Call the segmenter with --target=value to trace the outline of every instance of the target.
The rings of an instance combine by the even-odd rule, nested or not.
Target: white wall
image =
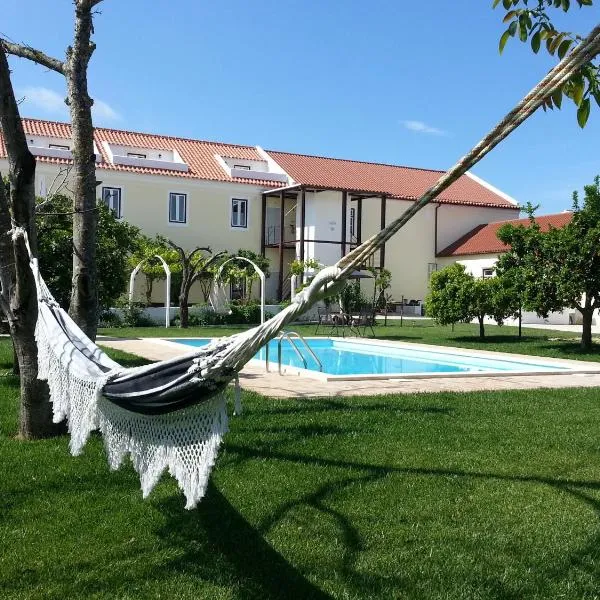
[[[505,209],[458,205],[440,204],[438,212],[437,250],[441,251],[480,224],[519,218],[519,211],[518,207]]]

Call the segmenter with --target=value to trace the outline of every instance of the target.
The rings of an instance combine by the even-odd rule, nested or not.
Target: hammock
[[[544,103],[545,99],[562,86],[579,67],[593,59],[600,51],[600,25],[571,54],[566,57],[468,154],[446,173],[403,215],[330,267],[319,272],[308,287],[297,294],[290,306],[265,323],[245,332],[215,341],[192,354],[142,367],[126,369],[114,362],[85,335],[54,300],[39,273],[37,260],[31,256],[31,265],[36,281],[39,307],[36,332],[39,360],[39,377],[48,381],[55,423],[67,418],[71,436],[70,447],[73,454],[80,453],[91,431],[98,428],[103,436],[111,468],[118,468],[126,456],[130,455],[135,469],[140,475],[143,497],[147,496],[167,468],[177,480],[186,497],[186,508],[193,508],[204,494],[210,472],[227,425],[224,390],[242,368],[266,342],[274,338],[284,326],[310,308],[315,302],[340,290],[346,278],[420,210],[467,171]],[[15,228],[12,236],[27,236],[23,228]]]

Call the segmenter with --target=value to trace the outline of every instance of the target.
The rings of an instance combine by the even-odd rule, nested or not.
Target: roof
[[[317,188],[355,191],[387,196],[391,198],[412,200],[420,198],[425,191],[435,183],[444,172],[443,171],[324,157],[296,154],[286,152],[267,150],[268,154],[298,183]],[[435,201],[441,203],[485,206],[516,209],[516,202],[498,190],[474,176],[468,174],[462,176],[440,195]]]
[[[502,253],[508,251],[508,246],[498,239],[497,234],[500,227],[508,223],[515,225],[528,226],[530,222],[529,218],[509,220],[479,225],[443,250],[436,256],[443,257],[473,255]],[[542,231],[548,231],[550,227],[561,228],[572,220],[572,212],[565,212],[561,213],[535,217],[535,221],[539,224]]]
[[[283,183],[270,180],[266,181],[239,177],[230,177],[216,161],[214,155],[217,154],[233,158],[264,161],[264,157],[260,155],[255,147],[198,140],[104,128],[94,128],[94,139],[98,150],[102,156],[102,161],[97,164],[97,168],[126,172],[186,178],[240,183],[271,188],[277,187]],[[160,150],[176,149],[189,169],[185,172],[166,169],[133,166],[114,164],[110,162],[102,145],[103,141],[113,144]],[[66,123],[24,118],[23,125],[26,134],[71,139],[71,125]],[[39,156],[35,158],[41,162],[59,164],[68,164],[70,160]],[[0,135],[0,157],[6,157],[6,151],[2,137]]]
[[[135,173],[248,184],[272,189],[284,186],[282,182],[241,177],[231,177],[215,159],[215,154],[228,158],[265,161],[264,152],[256,147],[104,128],[94,128],[94,140],[102,158],[96,168]],[[310,187],[337,190],[345,190],[377,195],[385,195],[390,198],[414,200],[418,198],[439,179],[443,171],[297,154],[275,151],[266,151],[296,183]],[[470,173],[461,177],[437,198],[435,202],[516,209],[516,202],[500,191]],[[160,150],[176,150],[188,167],[188,171],[179,171],[149,167],[123,165],[111,163],[101,142],[113,144]],[[23,123],[26,134],[71,139],[71,124],[24,117]],[[63,164],[70,162],[66,159],[37,156],[40,162]],[[7,156],[3,141],[0,135],[0,157]]]

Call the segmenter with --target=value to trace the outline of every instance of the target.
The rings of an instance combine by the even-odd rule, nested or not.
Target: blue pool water
[[[323,372],[332,375],[368,375],[422,373],[452,373],[538,371],[559,371],[564,369],[553,364],[540,364],[523,362],[516,360],[500,360],[472,355],[461,355],[436,351],[435,347],[425,350],[379,344],[375,341],[361,342],[321,338],[306,340],[323,365]],[[305,367],[287,339],[282,342],[282,364],[300,368]],[[207,344],[212,340],[206,339],[177,339],[172,341],[189,346],[200,347]],[[269,360],[277,364],[278,340],[272,340],[269,344]],[[302,353],[306,358],[308,370],[319,371],[319,366],[305,349]],[[255,355],[256,359],[265,361],[265,347]],[[296,340],[297,347],[302,351],[302,344]]]

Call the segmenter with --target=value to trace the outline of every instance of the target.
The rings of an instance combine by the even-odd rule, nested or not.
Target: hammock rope
[[[321,299],[338,292],[351,272],[361,266],[415,215],[479,161],[530,116],[583,65],[600,53],[600,26],[596,26],[578,46],[546,75],[488,135],[463,157],[399,217],[333,265],[320,271],[308,287],[297,294],[290,306],[263,324],[242,333],[216,340],[192,354],[138,368],[126,369],[114,362],[84,334],[54,300],[39,272],[37,261],[31,254],[25,229],[13,227],[13,239],[24,238],[30,257],[38,294],[38,318],[36,329],[40,378],[48,380],[55,421],[68,420],[73,455],[80,453],[92,429],[99,429],[103,434],[110,466],[116,469],[128,454],[140,476],[144,498],[150,492],[166,468],[176,478],[186,497],[186,508],[193,508],[204,494],[222,437],[227,430],[224,390],[262,346],[275,337],[285,325],[294,320]],[[236,412],[240,412],[239,391],[236,387]]]

